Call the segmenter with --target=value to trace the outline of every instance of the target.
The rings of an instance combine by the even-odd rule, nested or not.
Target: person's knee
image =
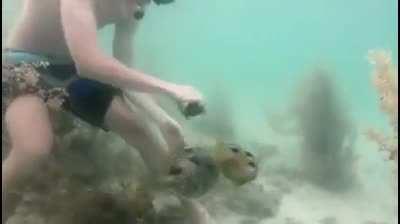
[[[172,120],[163,124],[163,127],[162,127],[165,138],[170,148],[171,147],[172,147],[171,150],[177,150],[179,151],[183,149],[185,145],[182,128],[179,123],[175,122],[177,121]]]
[[[179,123],[178,123],[175,121],[167,121],[162,124],[162,128],[166,134],[170,137],[174,138],[175,139],[181,139],[183,140],[182,128]]]
[[[54,144],[53,138],[51,137],[45,137],[47,138],[36,139],[38,140],[26,141],[22,141],[14,146],[13,145],[13,150],[16,150],[15,154],[20,156],[18,157],[23,157],[34,160],[41,160],[47,157],[51,152],[53,148]]]

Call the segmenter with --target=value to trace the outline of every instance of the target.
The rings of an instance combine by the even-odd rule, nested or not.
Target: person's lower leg
[[[165,122],[160,125],[160,129],[163,136],[168,146],[168,148],[171,154],[175,155],[175,156],[180,154],[183,150],[186,144],[184,140],[183,134],[180,125],[176,122],[172,120],[172,121]]]
[[[157,176],[164,175],[170,166],[171,156],[168,150],[168,146],[162,136],[158,135],[149,129],[140,128],[136,130],[131,129],[129,132],[128,130],[122,131],[117,131],[120,136],[130,145],[135,148],[139,151],[144,161],[150,172]]]
[[[4,223],[14,212],[21,198],[21,195],[17,188],[24,179],[29,176],[44,159],[46,155],[25,155],[19,154],[17,149],[13,148],[10,152],[9,156],[5,160],[2,165],[2,207],[3,215],[2,222]]]
[[[130,108],[134,108],[138,107],[145,111],[146,116],[158,126],[168,146],[169,151],[173,154],[178,154],[184,148],[185,144],[180,124],[175,120],[158,104],[154,100],[149,94],[137,93],[129,92],[131,93],[127,93],[127,97],[128,105],[131,105]]]

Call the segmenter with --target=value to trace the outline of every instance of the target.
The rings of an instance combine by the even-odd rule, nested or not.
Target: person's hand
[[[201,93],[192,87],[191,86],[181,85],[177,85],[172,88],[172,92],[173,96],[177,101],[181,111],[187,117],[195,116],[200,114],[204,112],[205,110],[204,106],[203,97]]]
[[[200,103],[203,101],[203,97],[201,93],[191,86],[185,85],[177,85],[173,87],[172,86],[172,91],[173,95],[178,102],[182,104],[187,103],[196,103],[194,102]]]

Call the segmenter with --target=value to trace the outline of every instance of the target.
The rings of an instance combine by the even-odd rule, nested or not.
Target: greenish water
[[[391,51],[393,59],[397,67],[398,51],[398,0],[270,0],[266,1],[226,0],[176,0],[176,3],[165,6],[150,5],[137,31],[135,42],[135,66],[146,72],[171,81],[193,85],[203,92],[207,99],[212,105],[216,90],[226,93],[226,99],[232,107],[233,125],[240,138],[252,141],[261,141],[280,146],[282,157],[279,161],[289,164],[293,163],[296,151],[299,146],[297,141],[275,136],[267,125],[268,111],[279,112],[286,109],[295,97],[297,85],[316,67],[323,67],[330,71],[337,88],[337,93],[351,116],[355,127],[359,131],[355,149],[357,160],[357,171],[361,177],[365,195],[359,196],[349,195],[346,203],[333,196],[316,191],[300,189],[286,198],[277,217],[259,223],[289,224],[286,217],[295,217],[303,223],[310,224],[316,223],[320,216],[336,215],[340,224],[361,223],[370,217],[389,224],[394,223],[393,202],[393,195],[391,191],[390,168],[374,145],[363,138],[360,132],[369,127],[376,127],[385,130],[389,130],[388,122],[385,115],[379,110],[377,93],[371,83],[371,74],[372,68],[366,57],[368,50],[375,49],[386,49]],[[112,39],[112,26],[102,31],[101,44],[109,53]],[[3,17],[11,23],[15,17],[15,6],[6,4],[3,8]],[[217,112],[212,107],[209,113]],[[311,89],[316,83],[309,83]]]
[[[204,92],[206,96],[216,87],[221,85],[230,93],[233,102],[242,106],[237,107],[238,116],[253,117],[252,121],[246,121],[246,128],[251,129],[260,122],[258,118],[264,116],[263,110],[277,105],[284,104],[292,94],[296,83],[311,69],[322,64],[333,70],[335,78],[343,96],[359,119],[384,126],[380,121],[382,117],[378,110],[375,93],[370,84],[371,69],[366,58],[367,50],[378,48],[391,50],[395,62],[398,57],[397,43],[398,35],[398,2],[394,0],[347,1],[343,0],[330,1],[326,0],[282,1],[254,1],[250,3],[240,0],[232,2],[225,0],[191,1],[178,1],[174,4],[165,6],[150,6],[138,30],[135,41],[135,63],[137,67],[149,73],[174,81],[192,84]],[[5,2],[4,23],[12,23],[18,13],[19,1],[12,3]],[[102,30],[102,44],[105,49],[110,50],[112,27]]]
[[[359,122],[368,122],[381,125],[382,118],[377,106],[376,95],[370,83],[371,68],[366,59],[366,54],[369,49],[382,48],[391,50],[396,61],[398,56],[397,45],[398,32],[397,28],[398,2],[393,0],[344,1],[313,0],[297,1],[243,1],[211,0],[193,1],[178,1],[171,6],[159,7],[150,7],[137,34],[136,47],[136,65],[149,72],[175,80],[193,84],[207,94],[214,88],[226,88],[234,105],[235,111],[248,132],[260,128],[265,110],[285,103],[293,93],[294,86],[310,69],[321,64],[326,65],[334,71],[334,75],[342,95],[346,100],[352,112],[357,115]]]

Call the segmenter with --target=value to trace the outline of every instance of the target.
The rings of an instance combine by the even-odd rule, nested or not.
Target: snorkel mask
[[[173,3],[175,1],[173,0],[153,0],[154,3],[158,5],[165,4]]]
[[[142,3],[145,2],[150,2],[150,0],[139,0],[138,3],[137,9],[134,14],[135,19],[139,20],[143,18],[145,13],[144,12],[144,7],[143,5],[148,3]],[[169,4],[174,2],[176,0],[153,0],[153,2],[157,5],[164,5]]]

